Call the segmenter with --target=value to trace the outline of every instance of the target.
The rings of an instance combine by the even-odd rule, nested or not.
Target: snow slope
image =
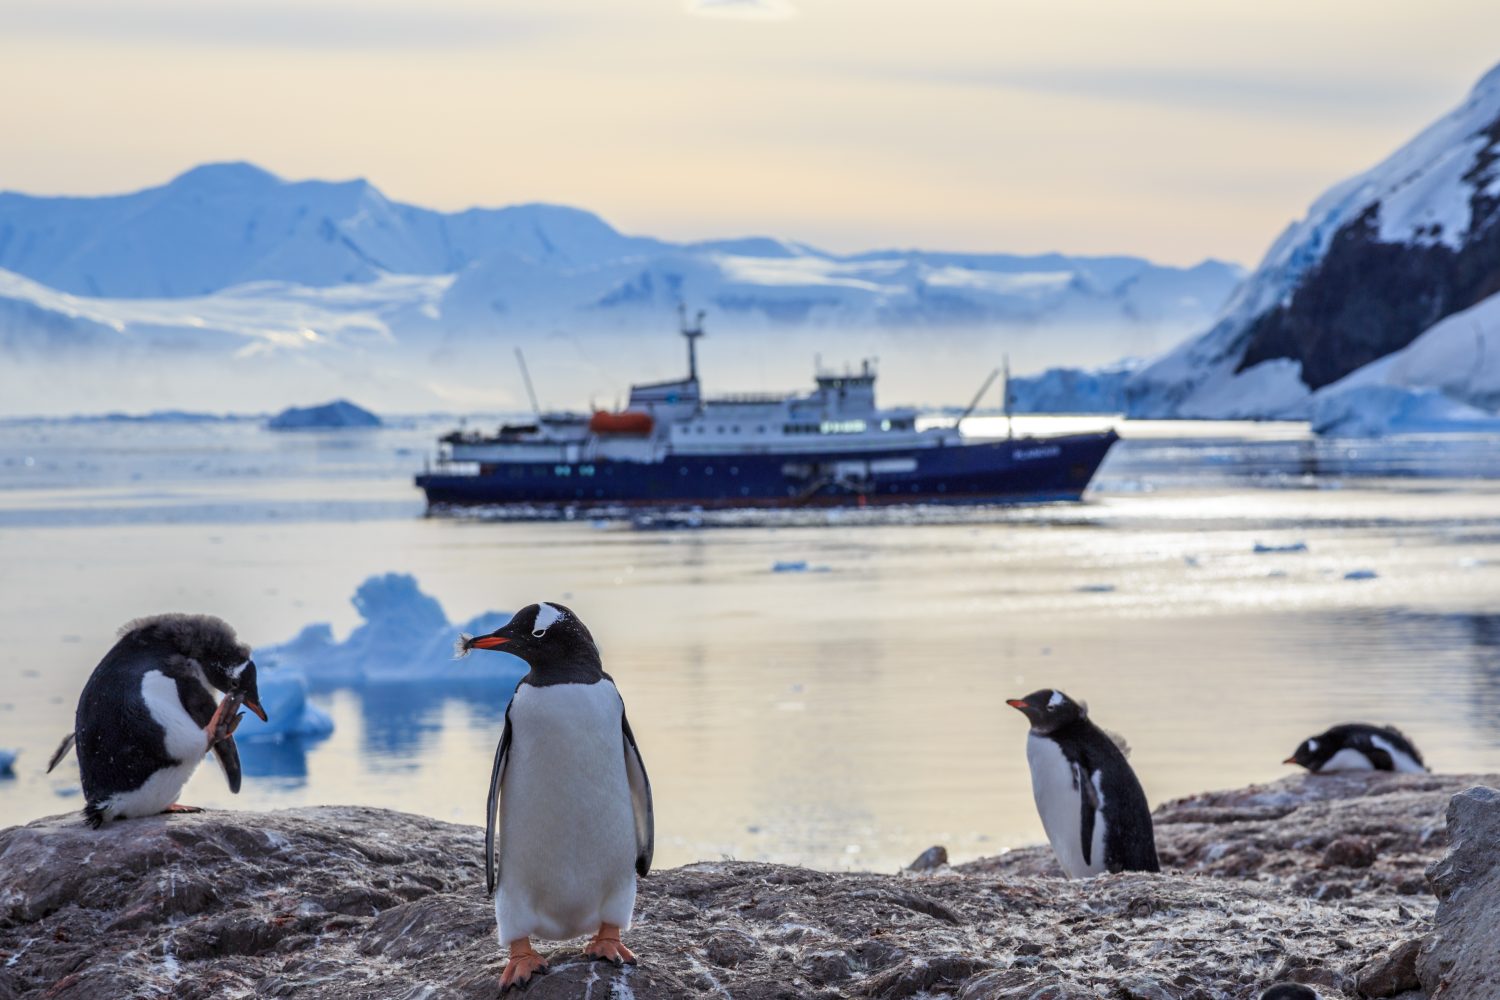
[[[1483,297],[1500,261],[1500,173],[1494,165],[1500,133],[1500,66],[1483,76],[1463,103],[1371,170],[1336,185],[1315,202],[1304,219],[1284,231],[1207,332],[1179,346],[1139,373],[1127,387],[1130,414],[1153,417],[1306,417],[1312,391],[1412,341],[1422,330]]]
[[[618,396],[631,381],[678,374],[680,346],[672,335],[678,301],[706,310],[718,359],[714,391],[792,387],[804,383],[815,352],[840,360],[878,353],[890,374],[918,373],[894,387],[908,398],[954,399],[966,393],[976,353],[992,364],[1006,350],[1020,369],[1158,353],[1213,316],[1242,274],[1237,267],[1210,260],[1192,268],[1163,267],[1135,257],[1028,256],[889,250],[842,256],[769,236],[682,244],[622,234],[589,212],[544,204],[443,214],[390,201],[367,182],[287,182],[246,163],[199,166],[160,188],[106,198],[47,198],[0,193],[0,356],[45,366],[67,356],[75,406],[222,408],[225,403],[200,385],[210,364],[225,364],[259,411],[344,394],[383,409],[525,405],[516,386],[479,385],[463,366],[478,357],[509,358],[512,346],[524,346],[542,381],[552,360],[555,405],[581,405],[589,395]],[[57,395],[28,396],[33,374],[21,373],[15,386],[0,385],[0,405],[6,412],[66,412]],[[150,382],[147,399],[127,394]]]

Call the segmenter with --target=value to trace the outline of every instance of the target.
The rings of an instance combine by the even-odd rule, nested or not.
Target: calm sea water
[[[625,698],[656,789],[661,864],[728,856],[891,870],[937,842],[962,859],[1041,839],[1024,759],[1025,721],[1004,700],[1050,685],[1089,701],[1098,722],[1125,735],[1151,800],[1277,777],[1297,741],[1337,721],[1396,722],[1442,771],[1500,771],[1500,441],[1319,442],[1298,425],[1128,425],[1085,504],[960,510],[728,515],[683,523],[427,519],[410,479],[445,423],[420,421],[380,432],[274,435],[253,424],[2,423],[0,439],[0,746],[21,749],[15,778],[0,779],[0,822],[19,822],[80,807],[74,765],[42,774],[87,675],[126,619],[166,610],[214,611],[259,647],[285,641],[311,622],[329,622],[341,636],[361,620],[348,598],[369,575],[412,573],[454,620],[550,598],[573,606],[591,627]],[[232,797],[211,764],[191,781],[184,801],[240,809],[341,802],[388,806],[479,824],[506,692],[425,685],[342,687],[314,695],[336,720],[335,734],[316,743],[246,744],[244,790]],[[1036,418],[1017,428],[1070,429],[1076,422]],[[784,561],[807,561],[810,573],[772,573]],[[1258,545],[1306,550],[1256,553]]]

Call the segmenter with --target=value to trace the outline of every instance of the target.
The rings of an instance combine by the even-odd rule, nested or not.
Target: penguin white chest
[[[152,719],[162,728],[164,752],[177,763],[156,771],[137,789],[116,794],[103,806],[107,817],[141,817],[155,815],[176,802],[183,788],[207,752],[207,736],[182,705],[176,681],[158,670],[150,670],[144,675],[141,685],[141,697]]]
[[[520,685],[509,710],[512,740],[502,785],[500,836],[500,879],[495,898],[501,943],[532,935],[555,940],[592,934],[604,921],[628,928],[635,895],[635,825],[625,765],[622,702],[612,683],[603,680],[592,684]]]
[[[1098,874],[1106,870],[1104,854],[1104,818],[1102,808],[1094,810],[1089,855],[1085,858],[1082,838],[1086,791],[1080,782],[1093,781],[1093,795],[1102,807],[1103,797],[1096,775],[1088,775],[1069,761],[1056,741],[1033,733],[1028,735],[1027,756],[1032,778],[1034,798],[1045,831],[1063,870],[1070,878],[1080,878]]]

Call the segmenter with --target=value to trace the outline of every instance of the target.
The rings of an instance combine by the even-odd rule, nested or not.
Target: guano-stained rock
[[[1422,948],[1417,964],[1417,974],[1430,1000],[1492,1000],[1500,995],[1500,791],[1490,787],[1473,787],[1453,796],[1447,811],[1448,836],[1452,846],[1448,853],[1428,869],[1428,878],[1439,901],[1433,929]]]
[[[1050,849],[1040,848],[921,874],[828,873],[768,864],[702,863],[654,873],[641,883],[636,926],[626,936],[641,966],[618,969],[582,959],[580,941],[544,946],[553,970],[530,987],[526,998],[670,1000],[958,996],[967,1000],[1250,1000],[1276,978],[1314,983],[1328,1000],[1353,1000],[1356,980],[1427,929],[1433,904],[1408,885],[1446,844],[1440,819],[1448,798],[1473,778],[1375,774],[1354,778],[1296,777],[1265,787],[1195,797],[1162,806],[1156,817],[1167,873],[1126,873],[1077,882],[1049,876]],[[214,812],[121,822],[94,833],[71,814],[0,831],[0,998],[203,998],[296,997],[302,1000],[493,1000],[503,959],[483,885],[481,830],[378,809],[314,806],[266,813]],[[1324,854],[1341,835],[1366,838],[1378,851],[1368,868],[1322,869]],[[1319,881],[1343,887],[1345,898],[1319,896]]]

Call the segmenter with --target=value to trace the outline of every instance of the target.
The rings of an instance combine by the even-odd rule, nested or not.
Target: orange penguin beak
[[[1286,759],[1281,763],[1290,765],[1298,763],[1294,757],[1290,757]]]
[[[261,705],[255,701],[247,700],[243,702],[243,706],[253,712],[263,722],[268,722],[268,718],[267,714]]]
[[[1024,699],[1010,699],[1005,702],[1008,705],[1019,710],[1025,710],[1030,706]]]
[[[491,649],[498,648],[511,640],[505,637],[490,635],[475,638],[469,641],[468,645],[470,648]]]

